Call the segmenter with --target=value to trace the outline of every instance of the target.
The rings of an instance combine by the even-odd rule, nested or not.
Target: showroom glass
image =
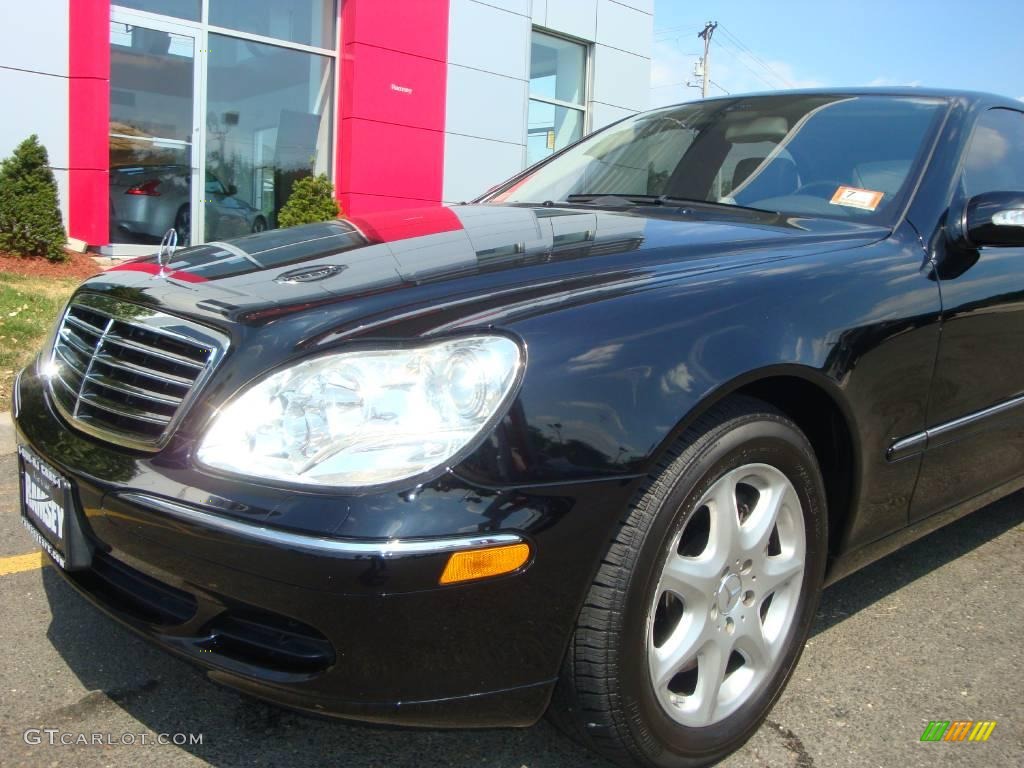
[[[201,0],[114,0],[114,4],[127,8],[169,16],[197,22],[200,18]]]
[[[180,244],[227,238],[275,227],[276,216],[297,178],[316,172],[331,176],[333,85],[338,2],[334,0],[114,0],[111,13],[110,243],[152,246],[171,228],[178,230]]]
[[[159,240],[168,229],[174,227],[187,237],[191,191],[195,48],[192,37],[112,21],[110,28],[111,45],[109,154],[110,172],[110,237],[112,243],[151,243]]]
[[[209,24],[301,44],[325,48],[333,48],[335,44],[335,29],[337,17],[337,6],[335,0],[209,0]]]
[[[898,209],[925,147],[929,144],[947,102],[935,98],[855,96],[787,96],[721,99],[664,109],[630,118],[599,132],[506,188],[491,195],[490,200],[504,202],[564,201],[571,195],[659,195],[758,208],[792,214],[884,222]],[[842,185],[883,193],[874,211],[830,202]]]
[[[964,161],[963,177],[965,192],[968,197],[990,192],[1007,191],[1024,191],[1024,113],[1013,110],[1000,108],[989,110],[980,117],[971,138],[971,143]]]
[[[539,32],[533,32],[531,50],[527,146],[527,164],[533,164],[582,137],[585,124],[586,46],[567,40]]]
[[[219,240],[258,230],[261,224],[272,227],[296,180],[312,174],[328,173],[330,167],[333,58],[211,33],[209,39],[206,132],[205,240]]]

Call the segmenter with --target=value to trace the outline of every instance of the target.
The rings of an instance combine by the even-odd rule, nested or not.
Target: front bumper
[[[71,584],[104,611],[166,649],[205,667],[213,680],[289,707],[361,720],[436,727],[523,726],[535,722],[545,711],[584,594],[605,547],[607,533],[631,490],[625,483],[582,483],[556,488],[500,490],[476,488],[450,475],[411,494],[327,497],[243,484],[204,475],[190,466],[188,441],[177,439],[159,454],[146,457],[88,437],[68,427],[51,408],[43,384],[30,367],[17,383],[16,438],[69,478],[92,561],[87,569],[62,572]],[[529,542],[533,554],[527,566],[514,574],[460,585],[437,585],[452,549],[517,539]]]

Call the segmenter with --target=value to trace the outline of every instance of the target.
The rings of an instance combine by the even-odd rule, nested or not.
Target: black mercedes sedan
[[[995,96],[910,89],[800,92],[715,99],[642,113],[601,130],[469,204],[373,214],[204,245],[137,260],[86,281],[72,297],[45,349],[14,383],[25,526],[71,584],[96,605],[165,649],[205,667],[212,680],[288,707],[359,720],[434,727],[527,726],[544,715],[623,766],[696,766],[715,761],[745,743],[779,697],[800,656],[824,585],[1024,484],[1024,104]]]

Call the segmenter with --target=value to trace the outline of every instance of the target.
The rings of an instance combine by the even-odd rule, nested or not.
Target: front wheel
[[[715,762],[741,746],[754,733],[780,695],[797,663],[811,625],[823,580],[827,540],[824,490],[813,448],[793,422],[764,403],[738,397],[712,410],[681,438],[620,523],[585,602],[567,655],[552,710],[553,720],[608,757],[628,766],[698,766]]]

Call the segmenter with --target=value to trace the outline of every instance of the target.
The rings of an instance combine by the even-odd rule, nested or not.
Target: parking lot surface
[[[789,689],[755,738],[721,766],[857,767],[1011,766],[1024,764],[1024,653],[1020,639],[1024,614],[1024,493],[1002,500],[849,577],[825,592],[813,634]],[[155,649],[87,604],[47,565],[39,566],[32,543],[18,520],[18,484],[8,415],[0,415],[0,583],[5,661],[0,670],[0,764],[7,766],[395,766],[477,766],[545,768],[607,765],[543,722],[529,729],[446,732],[360,726],[296,715],[217,687],[198,670]],[[921,743],[920,737],[929,720],[994,720],[998,723],[986,743]],[[105,744],[49,745],[46,728],[77,742],[98,733]],[[160,734],[201,735],[201,743],[154,744]]]

